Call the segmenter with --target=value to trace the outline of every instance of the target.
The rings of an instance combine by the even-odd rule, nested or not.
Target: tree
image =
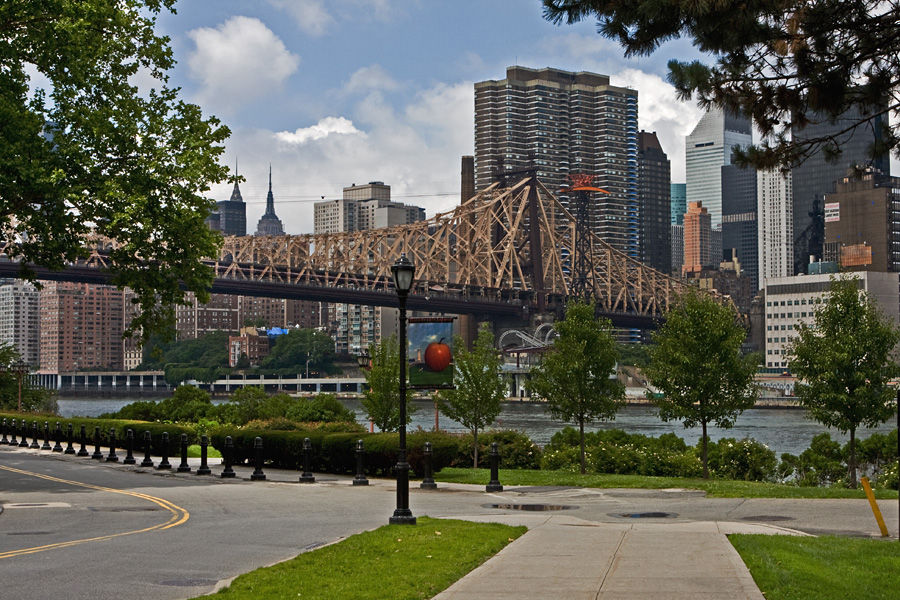
[[[501,411],[501,403],[506,397],[506,387],[502,374],[502,359],[494,344],[493,335],[489,324],[482,323],[471,351],[465,349],[465,342],[458,337],[453,344],[456,349],[454,383],[457,389],[441,390],[438,402],[441,411],[450,418],[455,420],[471,431],[474,439],[474,467],[478,469],[478,432],[491,424]]]
[[[896,114],[900,106],[896,82],[900,77],[900,1],[891,0],[756,0],[738,6],[730,2],[685,2],[681,0],[543,0],[545,18],[559,25],[596,17],[599,34],[619,42],[626,56],[649,55],[668,40],[685,37],[715,60],[715,67],[696,61],[669,60],[669,80],[684,101],[696,95],[700,107],[716,107],[751,117],[767,142],[738,154],[738,164],[752,164],[758,168],[791,167],[818,150],[834,161],[840,156],[839,136],[792,136],[790,131],[857,112],[864,117],[856,118],[849,127],[865,127],[870,116]],[[872,135],[871,157],[890,151],[900,153],[897,123]]]
[[[380,343],[370,345],[369,352],[371,359],[371,367],[365,373],[367,387],[361,402],[368,418],[382,431],[397,431],[400,425],[400,406],[399,375],[400,367],[399,346],[396,334],[382,339]],[[412,393],[407,389],[407,414],[406,425],[410,422],[414,407],[411,405]]]
[[[49,390],[33,386],[27,376],[23,375],[21,379],[21,388],[22,410],[26,412],[38,411],[56,413],[58,408],[55,399],[55,393]],[[19,402],[19,377],[15,372],[3,371],[0,375],[0,410],[18,410]],[[0,342],[0,365],[10,365],[20,360],[20,355],[15,346],[7,342]]]
[[[572,302],[567,308],[564,320],[555,324],[554,328],[558,334],[551,348],[542,358],[541,364],[531,370],[531,390],[548,401],[548,409],[553,418],[568,422],[573,421],[579,424],[581,473],[586,473],[584,425],[595,420],[611,420],[624,404],[625,390],[615,377],[617,355],[615,341],[610,332],[611,324],[608,320],[595,318],[595,306],[588,302]]]
[[[318,370],[326,370],[333,364],[334,356],[334,340],[326,334],[312,329],[291,329],[285,334],[278,336],[270,354],[264,358],[261,364],[261,368],[300,371],[304,371],[308,360],[312,366]]]
[[[801,405],[807,408],[811,418],[828,427],[835,427],[843,433],[850,432],[849,474],[851,487],[856,488],[856,430],[861,426],[872,427],[884,422],[894,414],[894,391],[887,385],[891,379],[900,375],[900,370],[892,354],[900,338],[900,331],[893,322],[881,315],[873,299],[866,292],[860,292],[859,280],[855,277],[831,278],[831,290],[824,303],[816,306],[813,324],[796,324],[797,336],[789,346],[789,367],[799,380],[795,392]]]
[[[114,285],[131,288],[141,309],[127,333],[139,332],[144,341],[153,331],[171,335],[175,303],[184,303],[186,289],[206,303],[213,274],[200,260],[216,256],[222,237],[204,224],[213,203],[203,195],[211,184],[225,180],[228,169],[217,162],[230,131],[215,118],[204,119],[198,106],[179,101],[176,89],[168,87],[166,71],[174,64],[168,38],[154,35],[156,17],[163,9],[174,12],[174,0],[81,0],[43,0],[39,2],[0,2],[0,37],[3,41],[0,70],[0,242],[9,258],[21,262],[20,278],[34,280],[35,274],[26,263],[59,270],[88,253],[93,234],[116,240],[108,250]],[[139,90],[132,81],[151,78],[158,87]]]
[[[702,450],[703,478],[709,478],[708,461],[708,424],[712,423],[721,428],[731,428],[737,416],[754,405],[757,395],[754,379],[759,359],[757,354],[741,355],[741,346],[746,336],[733,309],[718,302],[712,297],[697,290],[689,289],[683,293],[674,309],[668,312],[664,326],[653,335],[654,346],[649,347],[650,362],[644,371],[651,383],[663,395],[655,400],[662,421],[681,420],[686,428],[700,424],[702,428]]]

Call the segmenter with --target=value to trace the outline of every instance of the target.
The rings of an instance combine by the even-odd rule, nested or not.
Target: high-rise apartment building
[[[219,294],[211,294],[208,304],[200,304],[195,295],[189,292],[186,299],[189,304],[176,306],[176,329],[178,339],[199,339],[208,333],[216,331],[237,332],[242,325],[239,310],[241,297],[233,295]]]
[[[699,202],[708,210],[713,228],[721,228],[723,213],[722,209],[723,197],[722,167],[732,164],[733,146],[748,147],[752,140],[751,120],[715,109],[711,109],[705,114],[686,140],[686,199],[688,203]]]
[[[40,318],[39,293],[35,286],[31,283],[19,280],[4,280],[0,285],[0,342],[13,346],[19,354],[21,360],[36,369],[40,363]]]
[[[40,367],[43,372],[56,373],[94,369],[123,370],[123,341],[124,311],[123,292],[111,286],[45,281],[40,292]]]
[[[701,202],[690,201],[688,205],[688,210],[684,217],[684,260],[682,268],[682,275],[689,276],[694,273],[698,273],[712,264],[710,254],[711,216]]]
[[[760,287],[764,287],[764,280],[768,278],[787,277],[793,274],[793,222],[792,199],[792,177],[790,172],[785,174],[778,170],[757,172],[758,259]]]
[[[802,129],[794,129],[791,136],[795,140],[812,139],[824,136],[833,136],[842,153],[836,162],[828,162],[823,152],[816,152],[792,169],[793,237],[793,262],[794,274],[804,274],[811,255],[820,260],[823,255],[824,231],[824,195],[835,192],[835,183],[847,177],[855,167],[867,165],[885,175],[890,175],[890,161],[887,153],[878,156],[873,160],[869,158],[869,147],[875,141],[881,139],[885,116],[876,116],[865,124],[849,131],[844,131],[860,118],[859,111],[848,111],[845,116],[832,122],[826,118],[817,119]]]
[[[741,266],[742,274],[749,279],[754,292],[759,289],[757,190],[756,170],[741,168],[733,164],[721,167],[722,195],[722,245],[723,255],[712,255],[714,263],[722,260],[733,261],[736,254],[736,260]]]
[[[207,219],[207,223],[212,229],[220,231],[226,236],[242,236],[246,235],[246,205],[243,200],[238,183],[235,182],[233,190],[230,199],[226,201],[220,201],[216,203],[216,208]]]
[[[683,224],[671,224],[671,266],[669,272],[680,276],[684,262],[684,225]],[[683,222],[683,214],[682,219]]]
[[[670,161],[663,150],[655,133],[640,131],[638,140],[638,164],[639,232],[640,262],[665,273],[669,273],[671,266],[671,192]]]
[[[533,166],[539,178],[554,194],[569,185],[568,175],[581,173],[596,176],[595,185],[611,193],[595,195],[589,207],[589,220],[592,231],[607,243],[635,258],[639,257],[639,206],[637,185],[638,119],[638,96],[636,90],[610,85],[609,76],[586,72],[571,72],[548,68],[536,69],[517,66],[507,68],[506,79],[475,83],[475,185],[479,192],[492,184],[501,171]],[[570,206],[570,197],[564,193],[558,195],[563,206]]]
[[[687,211],[686,188],[686,183],[670,183],[671,210],[671,224],[683,225],[683,216]]]

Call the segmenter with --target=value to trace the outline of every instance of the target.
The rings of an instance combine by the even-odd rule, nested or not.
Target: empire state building
[[[270,164],[269,183],[269,187],[267,197],[266,211],[258,222],[256,236],[280,236],[284,235],[284,230],[282,222],[275,213],[274,208],[274,199],[272,189],[272,179],[271,166]]]

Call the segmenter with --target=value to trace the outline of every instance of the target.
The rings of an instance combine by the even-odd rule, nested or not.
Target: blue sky
[[[666,63],[670,58],[691,59],[700,56],[686,41],[671,41],[650,57],[625,60],[618,45],[599,36],[593,22],[557,26],[543,19],[540,0],[183,0],[176,5],[177,14],[160,16],[157,31],[169,36],[178,64],[170,74],[172,84],[181,86],[184,99],[200,104],[205,114],[217,116],[233,130],[223,159],[233,168],[236,158],[246,182],[241,186],[251,233],[264,210],[269,163],[272,167],[276,211],[289,234],[312,232],[313,201],[340,197],[342,186],[378,180],[391,185],[395,200],[425,207],[429,217],[458,205],[460,156],[474,153],[474,82],[502,78],[510,65],[593,71],[611,76],[611,84],[636,88],[639,94],[639,126],[657,133],[672,162],[673,181],[684,181],[684,140],[702,114],[693,103],[677,101],[672,87],[665,82]],[[228,199],[230,186],[216,186],[210,194],[217,200]]]

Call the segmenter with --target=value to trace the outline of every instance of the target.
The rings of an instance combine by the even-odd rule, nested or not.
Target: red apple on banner
[[[450,348],[447,344],[443,343],[444,337],[438,342],[432,342],[426,348],[424,355],[424,362],[429,369],[434,372],[442,372],[450,365],[452,357]]]

